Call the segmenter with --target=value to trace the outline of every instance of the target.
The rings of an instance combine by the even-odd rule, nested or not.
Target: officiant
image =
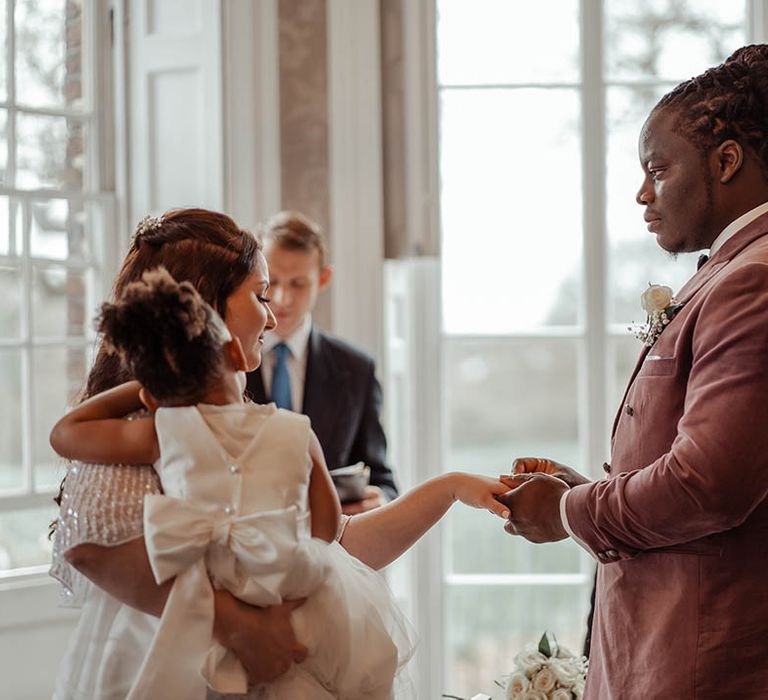
[[[268,220],[262,233],[264,252],[269,267],[270,287],[269,292],[270,304],[277,321],[277,327],[265,336],[261,367],[247,375],[247,391],[257,403],[275,402],[278,406],[307,415],[321,444],[330,470],[361,463],[370,469],[369,483],[362,492],[360,500],[342,503],[343,512],[350,515],[371,510],[395,498],[398,493],[393,473],[386,463],[386,439],[380,420],[382,392],[376,377],[374,360],[354,346],[317,328],[311,320],[320,293],[332,282],[333,270],[327,260],[326,240],[318,224],[298,212],[282,211]]]

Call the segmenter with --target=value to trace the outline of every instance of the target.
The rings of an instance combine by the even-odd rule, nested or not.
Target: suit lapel
[[[309,339],[302,412],[310,418],[312,426],[325,452],[331,455],[337,448],[334,439],[342,413],[338,408],[339,403],[345,399],[348,388],[348,372],[343,367],[339,367],[322,332],[313,328]]]

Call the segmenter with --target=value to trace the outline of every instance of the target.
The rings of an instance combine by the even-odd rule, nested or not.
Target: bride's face
[[[265,332],[274,328],[276,324],[275,318],[268,304],[267,294],[269,286],[269,280],[266,261],[259,252],[257,268],[227,299],[225,315],[226,324],[233,336],[239,338],[245,354],[249,372],[255,369],[261,364],[261,351]]]

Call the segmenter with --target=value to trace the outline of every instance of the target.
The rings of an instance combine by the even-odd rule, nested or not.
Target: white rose
[[[561,685],[570,687],[578,681],[582,674],[581,665],[577,659],[574,658],[570,659],[552,659],[549,665],[551,670],[554,675],[557,682]]]
[[[651,285],[645,290],[641,296],[641,305],[643,310],[650,314],[654,312],[660,312],[669,306],[672,300],[673,292],[671,288],[667,286],[657,285]]]
[[[518,672],[519,673],[512,674],[507,681],[506,690],[506,696],[507,700],[514,700],[517,698],[522,696],[525,691],[529,689],[530,683],[529,679],[522,673]]]
[[[548,700],[546,693],[537,690],[529,689],[525,694],[521,696],[522,700]]]
[[[527,676],[531,676],[546,663],[547,657],[540,653],[534,645],[529,645],[514,658],[515,662],[518,668],[524,672]]]
[[[556,683],[555,676],[550,668],[544,667],[536,673],[536,674],[532,679],[531,685],[534,690],[538,690],[547,693],[555,687]]]
[[[579,682],[574,686],[572,690],[576,700],[581,700],[583,697],[585,686],[584,682]]]
[[[573,700],[573,696],[569,691],[564,688],[556,688],[549,696],[549,700]]]

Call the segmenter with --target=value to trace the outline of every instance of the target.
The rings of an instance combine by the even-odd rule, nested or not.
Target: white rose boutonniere
[[[664,329],[684,305],[678,303],[674,297],[672,289],[667,286],[650,284],[641,296],[641,306],[647,315],[646,323],[630,326],[629,330],[640,340],[649,347],[653,345],[659,337]]]

